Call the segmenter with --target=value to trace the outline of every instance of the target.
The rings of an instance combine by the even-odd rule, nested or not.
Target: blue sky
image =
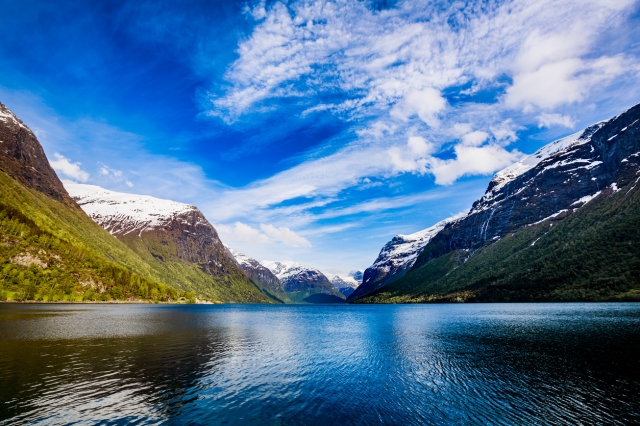
[[[245,2],[201,1],[41,2],[27,1],[4,3],[0,23],[0,99],[36,132],[60,177],[120,191],[152,195],[197,205],[218,230],[225,244],[260,260],[294,260],[334,274],[367,267],[393,234],[415,232],[466,209],[483,193],[493,173],[543,145],[640,102],[640,5],[633,0],[533,1],[333,1]]]

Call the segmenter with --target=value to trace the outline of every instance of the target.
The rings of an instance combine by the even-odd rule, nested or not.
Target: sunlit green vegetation
[[[198,265],[181,263],[176,258],[161,262],[153,258],[143,241],[139,241],[131,248],[111,235],[90,219],[79,207],[58,202],[37,191],[26,188],[0,171],[0,300],[78,301],[141,300],[153,302],[195,302],[196,298],[217,302],[273,302],[245,278],[233,274],[215,279],[201,271]]]
[[[18,210],[0,202],[0,299],[18,301],[32,300],[37,301],[64,301],[68,302],[126,300],[145,300],[159,302],[177,301],[180,297],[194,302],[195,293],[179,292],[173,288],[142,277],[106,259],[101,258],[90,250],[76,246],[43,230]]]

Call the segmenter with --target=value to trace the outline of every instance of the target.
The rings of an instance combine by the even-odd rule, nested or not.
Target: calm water
[[[126,424],[272,424],[276,425],[379,424],[578,424],[625,424],[640,423],[640,304],[520,304],[395,306],[264,306],[10,305],[0,305],[0,424]]]

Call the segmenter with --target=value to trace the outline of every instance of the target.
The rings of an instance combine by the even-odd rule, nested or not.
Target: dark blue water
[[[640,423],[640,304],[508,304],[393,306],[231,306],[57,305],[4,305],[0,305],[0,424],[271,424],[275,425],[384,424],[625,424]]]

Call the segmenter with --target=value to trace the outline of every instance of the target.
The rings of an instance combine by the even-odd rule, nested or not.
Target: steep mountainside
[[[362,271],[354,271],[345,276],[333,275],[327,275],[327,276],[333,284],[336,289],[346,297],[348,297],[354,292],[356,288],[362,284],[362,279],[363,275]]]
[[[638,189],[636,185],[640,179],[640,104],[618,116],[590,127],[584,131],[548,145],[533,155],[496,174],[484,196],[475,203],[467,216],[446,226],[427,244],[410,271],[406,276],[366,297],[361,301],[390,301],[463,300],[614,300],[620,298],[634,298],[640,282],[638,267],[640,252],[638,233]]]
[[[36,190],[56,200],[72,206],[77,207],[68,195],[61,182],[47,160],[44,150],[31,130],[4,105],[0,102],[0,170],[27,188]]]
[[[285,291],[281,282],[270,270],[262,265],[256,260],[225,246],[228,252],[253,283],[266,295],[283,303],[287,303],[291,302]]]
[[[640,139],[637,135],[640,117],[640,104],[617,117],[591,126],[584,131],[552,143],[518,163],[496,174],[484,196],[474,204],[464,220],[452,224],[436,235],[422,253],[416,263],[416,268],[432,259],[457,249],[475,250],[486,242],[500,238],[515,229],[576,208],[616,181],[616,176],[636,162],[628,157],[640,151]],[[628,164],[621,163],[626,159]]]
[[[278,278],[282,284],[287,294],[292,301],[298,303],[343,303],[345,300],[344,296],[338,291],[325,275],[316,269],[307,267],[294,262],[283,262],[263,261],[261,264],[271,270]]]
[[[198,294],[220,301],[231,302],[245,301],[252,302],[272,302],[273,300],[263,295],[227,253],[214,228],[196,207],[172,201],[147,196],[114,192],[96,186],[67,183],[66,188],[74,199],[89,216],[101,226],[127,245],[148,263],[164,281],[186,291],[194,291]]]
[[[366,269],[363,276],[362,284],[354,290],[347,300],[354,300],[372,292],[400,278],[412,267],[422,250],[436,234],[442,230],[449,223],[462,219],[466,215],[460,214],[439,222],[427,229],[408,235],[397,235],[383,247],[373,265]]]
[[[0,104],[0,299],[62,301],[129,299],[162,301],[175,300],[182,294],[175,289],[162,283],[159,276],[140,257],[93,222],[70,197],[49,164],[42,148],[33,133],[4,106]],[[181,293],[189,299],[192,295]]]

